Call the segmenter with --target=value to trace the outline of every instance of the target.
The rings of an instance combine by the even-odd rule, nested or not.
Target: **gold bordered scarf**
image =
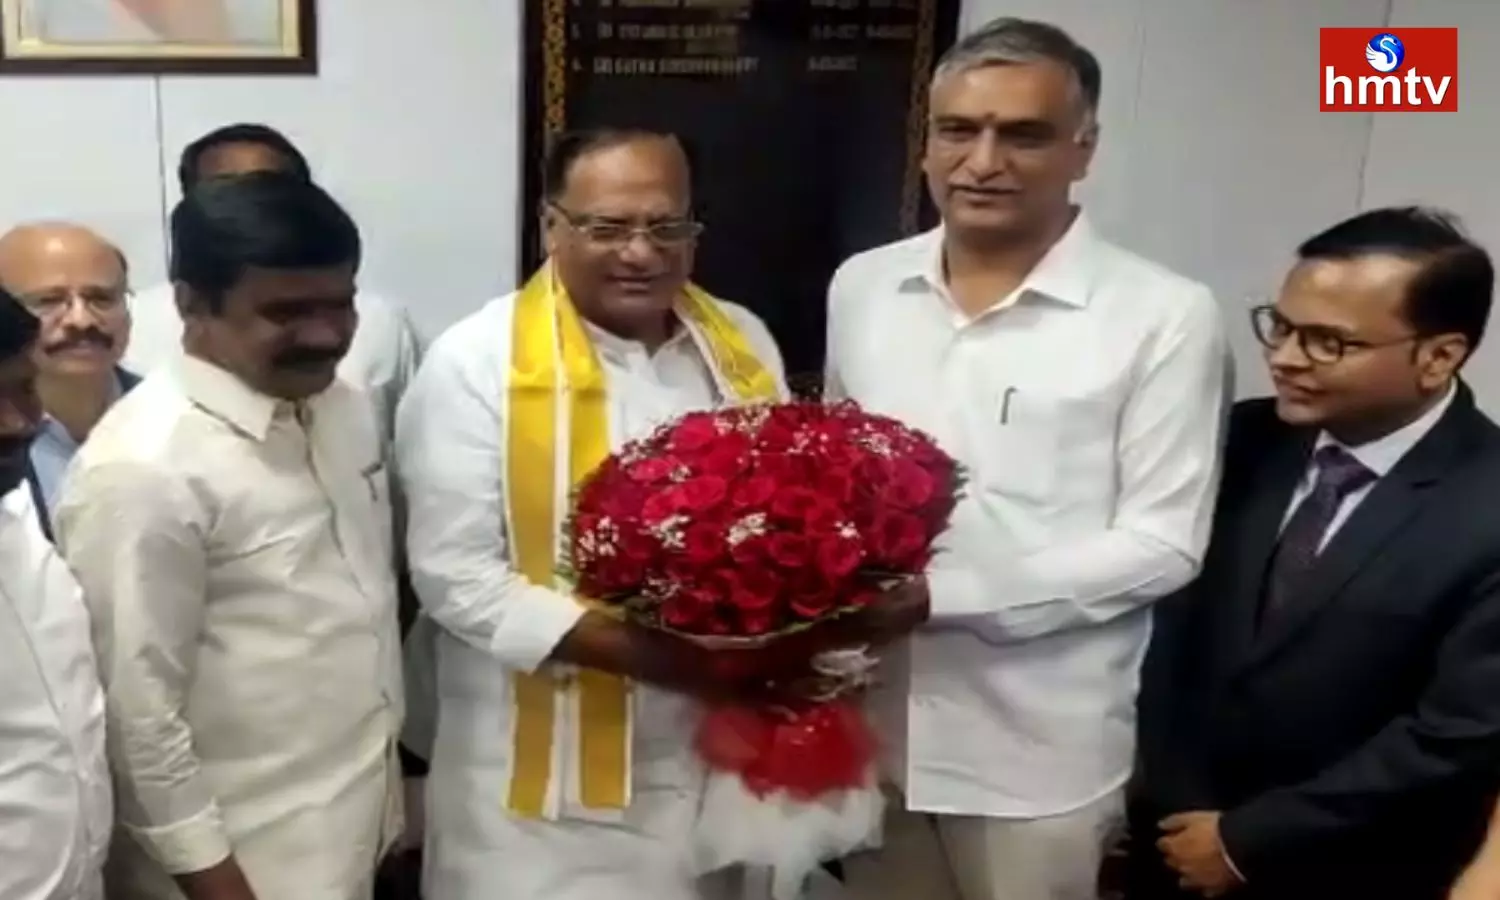
[[[515,302],[508,393],[505,484],[513,558],[521,574],[537,585],[554,585],[559,529],[567,514],[567,493],[558,491],[558,467],[566,467],[569,488],[574,487],[610,454],[606,378],[581,320],[548,262],[523,287]],[[578,800],[585,809],[622,810],[630,800],[630,688],[627,680],[595,670],[546,665],[535,673],[514,674],[514,727],[508,808],[519,816],[556,818],[563,790],[553,790],[554,762],[574,763],[554,753],[560,715],[577,714],[576,738],[563,743],[577,745]],[[689,284],[676,310],[696,333],[721,386],[739,402],[771,401],[781,397],[777,380],[755,356],[746,338],[712,296]]]

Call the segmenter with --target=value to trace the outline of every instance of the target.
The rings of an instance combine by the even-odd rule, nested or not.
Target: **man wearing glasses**
[[[445,900],[694,900],[704,889],[682,865],[700,795],[701,776],[693,760],[688,691],[711,689],[714,679],[703,653],[684,641],[662,640],[581,606],[553,579],[552,551],[564,516],[570,468],[585,454],[623,443],[686,411],[783,395],[781,360],[772,336],[754,314],[687,288],[700,224],[692,219],[688,161],[682,146],[669,135],[617,130],[567,134],[553,144],[546,162],[543,219],[548,261],[526,286],[454,325],[436,341],[400,405],[396,432],[398,469],[410,507],[408,546],[413,584],[435,632],[439,709],[429,782],[424,894]],[[576,384],[580,360],[603,393],[603,406],[535,400],[538,385],[552,398],[559,384]],[[719,363],[730,348],[760,375],[751,391]]]
[[[35,223],[20,226],[0,237],[0,286],[16,297],[42,324],[37,353],[38,389],[47,415],[30,452],[27,477],[43,533],[51,538],[51,518],[66,468],[83,441],[114,401],[136,384],[137,377],[120,366],[131,330],[125,257],[115,246],[85,227],[67,223]]]
[[[1163,605],[1145,670],[1141,707],[1141,767],[1133,819],[1133,900],[1198,895],[1296,900],[1333,897],[1441,898],[1481,839],[1500,772],[1500,513],[1489,499],[1500,495],[1500,430],[1480,412],[1457,374],[1482,338],[1491,304],[1494,271],[1489,257],[1442,214],[1415,207],[1365,212],[1305,241],[1274,305],[1254,309],[1254,322],[1276,389],[1276,397],[1241,402],[1232,415],[1212,542],[1199,579]]]

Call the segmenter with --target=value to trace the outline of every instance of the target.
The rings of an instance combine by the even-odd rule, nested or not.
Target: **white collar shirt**
[[[367,892],[374,865],[401,823],[393,754],[403,702],[385,463],[375,425],[359,393],[340,382],[297,406],[258,393],[224,370],[185,355],[149,377],[105,414],[74,461],[56,515],[57,543],[86,590],[109,705],[119,821],[122,897],[156,895],[171,875],[205,870],[233,854],[259,896],[356,900]]]
[[[89,616],[78,585],[39,527],[32,492],[24,485],[0,498],[0,896],[8,900],[102,900],[101,870],[109,843],[112,819],[111,790],[105,752],[105,708],[91,643]]]
[[[829,290],[829,390],[928,431],[966,467],[969,483],[929,574],[933,620],[892,655],[891,687],[874,705],[892,740],[890,765],[912,808],[934,812],[1020,818],[1055,814],[1082,807],[1122,786],[1133,764],[1137,676],[1150,632],[1150,602],[1187,583],[1196,573],[1208,540],[1229,387],[1229,357],[1219,310],[1208,289],[1103,241],[1081,214],[1015,290],[981,315],[965,316],[947,292],[940,229],[852,257],[836,272]]]

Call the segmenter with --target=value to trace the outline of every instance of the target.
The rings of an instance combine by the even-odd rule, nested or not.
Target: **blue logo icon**
[[[1381,73],[1392,73],[1401,66],[1404,60],[1404,46],[1399,38],[1391,33],[1382,33],[1371,38],[1366,47],[1366,60],[1373,69]]]

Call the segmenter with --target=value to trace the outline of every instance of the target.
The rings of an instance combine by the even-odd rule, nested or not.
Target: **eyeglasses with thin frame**
[[[1331,326],[1313,324],[1299,325],[1286,318],[1271,304],[1261,304],[1251,309],[1252,328],[1257,340],[1268,349],[1277,349],[1294,336],[1303,354],[1314,364],[1327,365],[1337,363],[1349,354],[1404,344],[1424,339],[1425,335],[1415,333],[1384,341],[1368,341],[1352,337]]]
[[[82,303],[85,308],[98,315],[109,315],[124,309],[132,292],[127,288],[113,288],[109,289],[90,287],[75,291],[60,292],[54,291],[20,298],[20,304],[39,319],[52,319],[64,314],[76,303]]]
[[[554,203],[548,203],[548,207],[558,214],[568,226],[591,242],[602,246],[623,247],[638,235],[644,236],[651,243],[662,248],[675,248],[690,242],[700,236],[705,227],[703,223],[689,218],[664,219],[641,225],[622,220],[574,213]]]

